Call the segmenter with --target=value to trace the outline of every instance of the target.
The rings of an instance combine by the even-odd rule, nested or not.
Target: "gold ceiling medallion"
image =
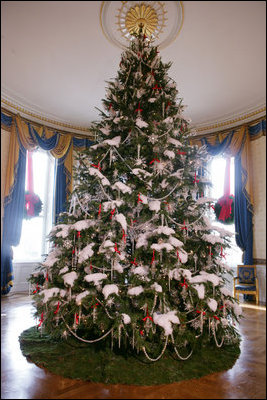
[[[127,13],[125,19],[125,25],[128,31],[131,35],[139,32],[139,27],[141,23],[143,26],[143,33],[147,36],[151,36],[157,27],[158,23],[158,19],[157,14],[153,8],[149,5],[141,4],[142,5],[137,5],[131,8]]]
[[[178,35],[182,27],[184,18],[183,5],[181,1],[143,1],[103,1],[101,5],[100,14],[100,23],[103,33],[109,41],[119,47],[124,49],[129,46],[129,41],[133,40],[135,33],[138,33],[140,24],[142,24],[144,34],[151,39],[158,48],[161,49],[169,45]]]
[[[123,37],[128,40],[131,39],[132,35],[139,32],[139,27],[141,23],[143,26],[143,33],[147,36],[154,38],[159,38],[159,34],[163,33],[163,28],[166,27],[165,23],[167,19],[165,15],[167,13],[164,7],[164,3],[159,1],[147,2],[139,2],[123,1],[121,8],[118,9],[117,20],[118,29]],[[135,3],[133,7],[131,3]]]

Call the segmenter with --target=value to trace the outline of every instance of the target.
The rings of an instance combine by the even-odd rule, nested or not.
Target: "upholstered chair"
[[[234,279],[234,298],[238,298],[240,293],[248,295],[255,295],[256,299],[256,304],[260,303],[259,302],[259,298],[258,281],[256,273],[256,266],[254,265],[238,265],[237,268],[237,275]]]

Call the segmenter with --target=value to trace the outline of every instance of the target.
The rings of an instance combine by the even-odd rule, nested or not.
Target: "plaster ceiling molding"
[[[233,128],[243,124],[248,123],[262,117],[266,116],[266,102],[259,104],[256,106],[248,108],[242,112],[227,114],[229,115],[225,115],[218,119],[208,121],[202,124],[200,124],[193,126],[192,124],[192,129],[196,135],[211,133],[211,132],[224,130],[229,128]]]
[[[15,114],[19,113],[23,117],[32,121],[40,124],[44,123],[48,127],[54,128],[56,130],[63,130],[67,132],[75,133],[85,135],[89,137],[93,137],[88,127],[77,126],[72,124],[67,121],[63,120],[59,120],[57,116],[49,113],[44,113],[39,107],[28,102],[28,101],[17,94],[3,87],[1,89],[1,107]]]
[[[154,41],[152,42],[161,49],[165,48],[176,39],[182,27],[184,18],[183,5],[181,1],[169,1],[165,2],[159,1],[103,1],[101,6],[100,19],[101,27],[104,34],[109,41],[118,47],[124,49],[129,46],[129,41],[133,39],[133,34],[138,32],[140,23],[144,24],[143,31],[146,36]]]

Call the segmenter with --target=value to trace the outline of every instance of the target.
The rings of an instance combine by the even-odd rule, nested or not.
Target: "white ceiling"
[[[2,107],[9,102],[41,116],[77,126],[88,127],[92,121],[99,118],[99,114],[95,107],[102,108],[101,99],[105,97],[106,81],[116,77],[122,50],[108,41],[101,28],[100,21],[101,1],[2,1],[1,42],[1,51]],[[264,107],[266,103],[266,1],[183,1],[184,21],[179,35],[170,45],[160,51],[163,62],[173,61],[169,74],[174,79],[187,107],[186,116],[191,118],[193,126],[199,127],[220,121],[225,121]]]

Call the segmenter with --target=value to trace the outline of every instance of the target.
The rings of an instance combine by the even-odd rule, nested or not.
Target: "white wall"
[[[29,290],[29,284],[27,281],[31,273],[36,272],[35,270],[38,265],[37,261],[33,263],[28,263],[24,262],[26,263],[14,263],[13,266],[14,281],[14,285],[9,294],[11,294],[19,292],[28,292]]]

